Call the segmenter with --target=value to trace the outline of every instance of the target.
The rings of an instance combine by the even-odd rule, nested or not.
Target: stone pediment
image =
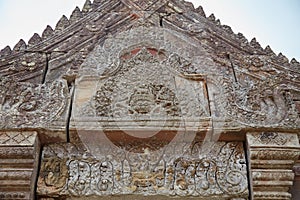
[[[290,105],[298,102],[290,101],[297,92],[296,87],[292,87],[285,81],[285,77],[280,74],[281,67],[267,60],[266,56],[254,56],[232,55],[230,68],[221,67],[212,54],[206,49],[206,45],[179,32],[161,28],[139,26],[120,33],[104,41],[103,45],[95,48],[89,55],[79,70],[75,101],[73,108],[77,109],[73,116],[78,129],[84,121],[89,121],[88,127],[99,127],[98,121],[111,122],[104,125],[108,130],[109,125],[113,129],[120,125],[128,129],[142,129],[146,127],[139,127],[134,118],[139,119],[141,124],[145,123],[146,118],[158,120],[151,127],[158,126],[159,122],[165,123],[166,118],[179,118],[185,122],[188,128],[188,120],[193,128],[197,127],[198,131],[210,129],[215,121],[215,129],[226,131],[257,128],[284,129],[296,130],[299,125],[299,117],[295,105]],[[161,90],[168,90],[175,98],[171,101],[172,109],[176,107],[177,113],[172,116],[169,111],[162,115],[158,114],[162,109],[157,107],[156,114],[149,111],[139,111],[132,103],[136,93],[144,92],[143,101],[139,102],[148,104],[150,110],[152,98],[152,104],[157,106],[161,103],[155,103]],[[124,121],[120,124],[116,125],[112,121]],[[273,79],[273,73],[279,74]],[[165,88],[153,93],[158,88]],[[95,125],[91,125],[91,121],[95,121]],[[194,122],[199,121],[196,127]],[[223,70],[228,70],[225,74]]]
[[[92,120],[107,122],[104,126],[113,128],[113,123],[107,121],[123,121],[121,126],[127,126],[127,128],[142,129],[160,126],[170,129],[173,125],[174,121],[182,121],[183,117],[187,121],[194,122],[190,126],[195,128],[195,122],[202,119],[203,123],[209,121],[210,114],[207,96],[208,96],[206,83],[207,75],[198,73],[204,71],[209,72],[204,68],[196,67],[201,62],[207,64],[212,72],[213,68],[213,63],[206,54],[205,50],[196,46],[180,37],[177,32],[173,33],[161,28],[148,28],[140,27],[122,33],[113,38],[107,39],[102,47],[101,45],[93,51],[82,65],[79,71],[81,75],[76,84],[78,88],[75,93],[74,110],[74,119],[77,126],[84,120],[91,122]],[[181,127],[177,124],[177,128]]]
[[[206,84],[212,88],[218,86],[217,91],[208,91],[209,96],[215,102],[219,101],[218,106],[209,104],[212,116],[216,117],[221,113],[220,117],[235,121],[228,127],[262,127],[266,126],[270,128],[283,127],[293,130],[297,129],[299,122],[299,84],[297,80],[299,76],[299,63],[293,59],[289,64],[283,55],[276,56],[269,47],[263,50],[255,39],[249,42],[240,34],[234,34],[228,26],[220,25],[213,16],[206,17],[201,7],[195,9],[192,5],[182,1],[158,1],[153,3],[137,1],[95,1],[92,5],[88,0],[82,10],[75,9],[69,20],[64,16],[58,23],[54,31],[48,26],[40,38],[36,33],[27,45],[23,40],[17,44],[13,51],[3,50],[1,55],[0,74],[18,82],[22,81],[40,84],[54,81],[59,78],[65,78],[69,85],[73,84],[76,77],[80,77],[85,74],[84,70],[87,69],[89,74],[101,76],[105,74],[104,70],[119,67],[119,55],[109,53],[109,48],[119,52],[126,41],[121,38],[126,38],[128,45],[121,50],[126,52],[126,48],[135,48],[131,44],[162,50],[170,56],[174,53],[188,63],[185,67],[182,63],[176,66],[172,72],[182,74],[200,74],[206,77]],[[160,35],[156,34],[158,38],[151,38],[150,34],[145,34],[147,27],[153,30],[160,30]],[[138,29],[142,30],[144,26],[144,37],[139,36]],[[106,47],[102,50],[95,50],[104,43]],[[179,41],[169,38],[173,34]],[[258,92],[269,95],[253,95]],[[211,111],[219,106],[219,111]],[[125,33],[131,35],[131,37],[125,37]],[[92,56],[99,59],[94,61]],[[113,43],[115,47],[108,47]]]

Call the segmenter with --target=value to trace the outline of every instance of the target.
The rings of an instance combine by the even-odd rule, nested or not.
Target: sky
[[[281,52],[290,59],[295,58],[300,61],[300,0],[192,0],[195,7],[202,6],[207,16],[214,12],[215,17],[221,20],[221,24],[229,25],[235,33],[242,32],[249,41],[255,36],[257,40],[264,48],[269,44],[276,54]],[[85,0],[0,0],[0,50],[8,45],[12,48],[20,39],[24,39],[26,43],[34,33],[41,34],[48,24],[53,28],[63,14],[69,17],[76,6],[82,9]]]

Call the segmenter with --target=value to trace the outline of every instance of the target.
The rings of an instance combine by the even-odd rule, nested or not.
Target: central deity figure
[[[155,97],[150,87],[146,85],[143,84],[143,85],[138,86],[134,91],[130,98],[129,102],[130,110],[129,108],[129,113],[132,114],[135,112],[141,114],[145,114],[150,113],[153,109],[155,105],[154,97],[155,99]]]

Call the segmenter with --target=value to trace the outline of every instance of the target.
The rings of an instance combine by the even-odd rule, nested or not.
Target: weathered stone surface
[[[40,146],[39,141],[37,136],[37,132],[33,131],[0,131],[0,199],[15,200],[20,199],[34,199],[35,195],[35,186],[37,178],[39,157],[40,155]]]

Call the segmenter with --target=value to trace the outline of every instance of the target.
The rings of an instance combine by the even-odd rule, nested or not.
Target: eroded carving
[[[1,74],[24,81],[39,82],[42,68],[49,64],[50,73],[45,79],[52,80],[67,71],[64,76],[71,88],[75,80],[82,75],[95,76],[101,80],[87,99],[82,107],[79,101],[80,112],[73,113],[79,120],[96,121],[95,126],[86,128],[103,129],[107,137],[114,136],[118,139],[125,127],[133,130],[142,129],[152,126],[167,129],[163,134],[172,139],[178,132],[170,130],[180,128],[197,130],[211,128],[213,133],[237,130],[242,130],[239,137],[244,137],[244,129],[269,131],[249,136],[251,165],[253,172],[255,191],[254,197],[261,199],[290,199],[290,194],[286,191],[293,178],[290,169],[299,155],[297,139],[295,135],[275,132],[277,129],[297,132],[300,124],[299,89],[299,63],[293,59],[289,64],[287,58],[281,54],[276,57],[270,48],[263,50],[255,38],[249,43],[241,33],[234,35],[230,27],[223,25],[212,15],[207,19],[199,7],[200,14],[190,5],[182,1],[101,1],[97,0],[92,3],[87,0],[83,10],[84,18],[78,8],[70,21],[64,16],[58,24],[55,33],[48,26],[42,40],[36,33],[27,46],[21,41],[12,52],[8,46],[1,53]],[[43,162],[40,175],[39,192],[45,196],[77,196],[124,194],[159,194],[181,196],[195,196],[237,199],[247,199],[247,182],[244,157],[241,143],[215,143],[207,156],[202,153],[203,144],[196,144],[192,149],[192,155],[178,156],[181,152],[175,151],[171,154],[159,154],[154,150],[167,148],[168,141],[135,140],[132,136],[116,142],[116,146],[123,148],[111,154],[108,147],[96,156],[85,153],[68,144],[50,146],[45,148]],[[60,81],[43,85],[14,82],[0,76],[0,127],[5,129],[14,128],[47,128],[48,122],[58,119],[64,111],[68,97],[66,84]],[[34,147],[22,148],[30,144],[34,138],[31,133],[1,132],[0,137],[0,155],[16,165],[15,157],[32,158]],[[5,199],[30,198],[27,193],[0,191],[0,197]],[[45,55],[53,51],[51,62],[47,63]],[[24,173],[16,173],[15,178],[28,178]],[[0,178],[12,176],[0,172]],[[96,149],[103,144],[96,141]],[[278,188],[272,189],[271,185],[279,184]],[[83,63],[78,75],[76,69]],[[207,123],[186,123],[182,126],[181,122],[195,122]],[[155,120],[164,122],[162,127]],[[18,147],[9,147],[5,145],[17,145]],[[157,28],[158,23],[165,28]],[[54,53],[61,50],[64,54]],[[95,51],[89,54],[99,44]],[[98,133],[89,137],[95,137]],[[276,192],[280,186],[280,192]]]
[[[259,133],[252,133],[252,134],[248,136],[248,140],[252,142],[251,143],[252,145],[263,146],[270,146],[268,147],[275,146],[279,146],[277,147],[284,146],[297,147],[297,135],[296,135],[292,133],[272,132],[263,132]]]
[[[117,68],[119,64],[120,55],[125,55],[127,51],[130,56],[130,51],[136,49],[133,47],[147,47],[158,52],[162,59],[168,60],[167,64],[174,67],[177,70],[182,73],[187,74],[193,73],[194,74],[205,74],[213,71],[218,72],[215,65],[210,58],[210,56],[204,48],[195,45],[194,41],[175,31],[167,29],[154,27],[147,28],[145,27],[138,27],[130,30],[118,33],[116,37],[109,37],[102,46],[97,47],[93,52],[91,52],[81,67],[80,74],[83,75],[96,75],[103,76]],[[204,68],[201,66],[207,66]]]
[[[61,81],[57,81],[50,84],[38,85],[34,85],[30,83],[25,83],[17,82],[8,79],[4,77],[1,77],[0,88],[1,88],[0,97],[0,117],[1,121],[0,123],[0,127],[4,128],[36,126],[39,126],[43,124],[46,124],[60,117],[65,110],[68,100],[68,89],[65,82]]]

